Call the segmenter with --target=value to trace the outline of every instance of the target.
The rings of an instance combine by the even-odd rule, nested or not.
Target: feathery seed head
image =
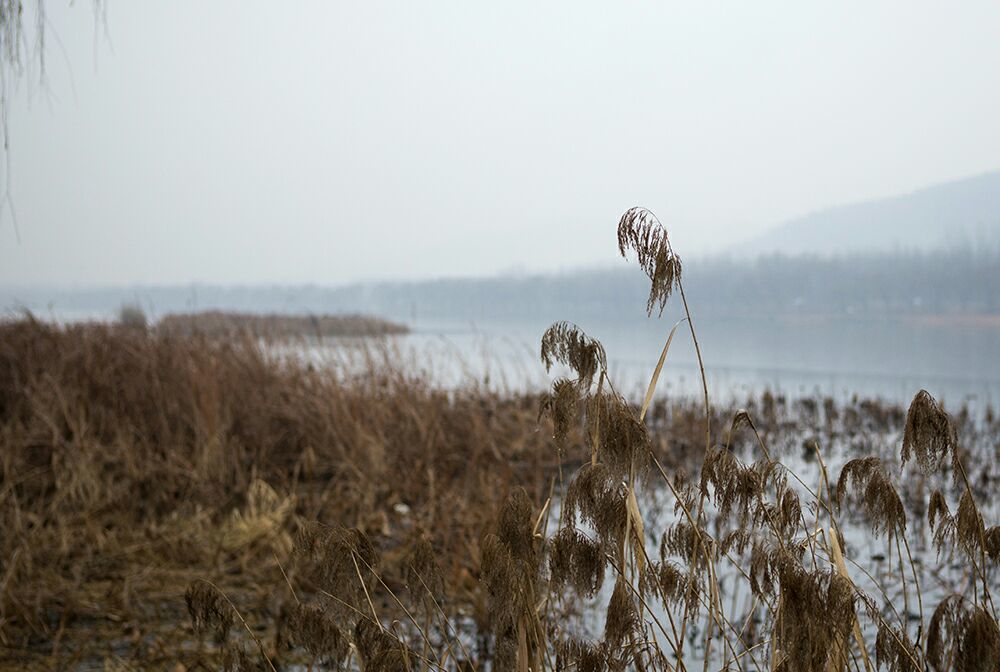
[[[577,383],[584,389],[589,388],[597,374],[607,370],[607,358],[603,345],[583,332],[577,325],[562,320],[550,326],[542,336],[540,354],[548,372],[555,363],[566,365],[575,371],[578,377]]]
[[[957,433],[948,415],[940,404],[925,390],[920,390],[912,400],[907,413],[901,452],[901,461],[905,465],[914,453],[918,463],[925,473],[929,474],[938,469],[945,456],[950,455],[954,463],[958,458]],[[955,469],[955,479],[959,471]]]
[[[652,282],[647,303],[647,312],[650,316],[658,306],[661,315],[666,301],[680,281],[682,268],[680,259],[673,251],[666,231],[654,214],[645,208],[632,207],[623,214],[618,224],[618,244],[621,255],[627,258],[629,250],[634,251],[639,264]]]

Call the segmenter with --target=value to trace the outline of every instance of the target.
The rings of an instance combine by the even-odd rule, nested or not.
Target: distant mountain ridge
[[[925,251],[940,247],[952,248],[984,242],[1000,243],[1000,170],[973,177],[926,187],[907,194],[834,207],[805,215],[786,222],[738,247],[741,254],[809,254],[832,255],[858,252]]]

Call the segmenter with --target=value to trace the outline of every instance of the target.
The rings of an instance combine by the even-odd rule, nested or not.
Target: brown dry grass
[[[446,393],[390,364],[391,351],[372,352],[362,374],[269,356],[254,338],[223,342],[197,337],[170,337],[133,329],[96,325],[57,327],[29,319],[0,325],[0,641],[8,657],[45,664],[67,652],[85,657],[141,648],[145,658],[175,657],[178,637],[190,637],[181,597],[193,577],[210,578],[233,593],[235,600],[278,609],[284,584],[278,560],[285,561],[302,519],[356,527],[380,542],[388,578],[401,576],[397,560],[410,538],[427,535],[443,557],[448,583],[460,597],[474,587],[479,535],[513,481],[541,497],[555,458],[537,424],[537,397],[504,397],[478,388]]]

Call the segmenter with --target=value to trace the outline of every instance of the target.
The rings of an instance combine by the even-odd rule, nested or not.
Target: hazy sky
[[[88,2],[48,1],[47,86],[25,79],[12,96],[9,115],[11,179],[22,237],[18,245],[9,215],[0,220],[0,284],[343,282],[356,280],[492,273],[509,269],[548,270],[615,263],[614,227],[622,210],[643,203],[661,215],[682,255],[728,247],[790,217],[830,205],[895,193],[1000,167],[1000,3],[848,2],[659,3],[295,2],[109,0],[106,39]]]

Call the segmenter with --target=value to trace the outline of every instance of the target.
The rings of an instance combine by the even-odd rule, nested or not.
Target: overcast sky
[[[12,95],[9,113],[11,185],[20,225],[19,244],[8,213],[0,222],[0,283],[85,285],[119,283],[342,283],[356,280],[486,274],[516,269],[549,271],[615,263],[614,228],[620,213],[633,204],[647,204],[667,224],[682,255],[726,248],[788,218],[831,205],[892,194],[1000,168],[1000,3],[846,2],[664,3],[295,2],[110,0],[105,37],[88,2],[48,1],[47,84],[26,78]]]

